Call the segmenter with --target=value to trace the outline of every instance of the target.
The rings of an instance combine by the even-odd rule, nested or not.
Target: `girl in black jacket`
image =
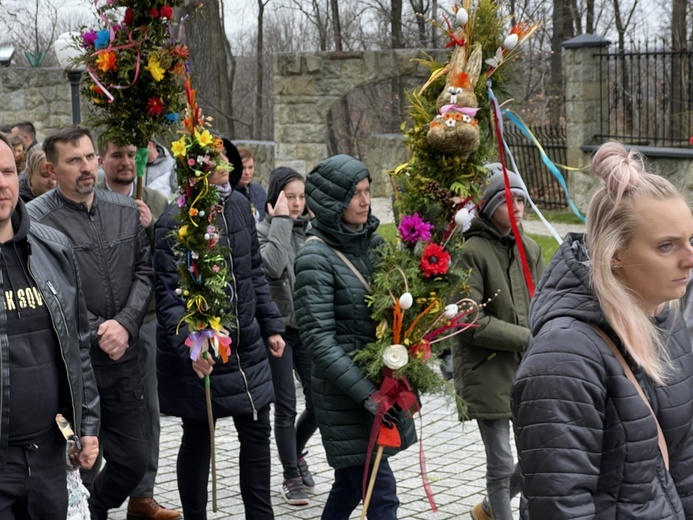
[[[693,217],[684,199],[668,180],[646,172],[638,155],[617,143],[606,143],[593,158],[592,171],[604,181],[592,198],[587,213],[587,235],[569,234],[544,273],[530,310],[531,343],[518,371],[511,395],[521,469],[524,477],[522,515],[537,520],[636,518],[646,520],[693,519],[693,437],[690,425],[693,414],[693,355],[682,317],[669,302],[683,297],[693,264]],[[625,367],[634,374],[638,387],[627,378]]]
[[[188,520],[206,519],[207,491],[210,460],[209,430],[206,414],[203,375],[210,374],[214,418],[232,416],[240,439],[240,486],[247,519],[274,519],[270,495],[270,429],[269,406],[274,400],[274,396],[265,340],[271,355],[281,357],[284,345],[281,334],[285,331],[277,307],[271,299],[263,268],[255,226],[248,200],[233,189],[227,172],[217,172],[210,179],[210,184],[216,185],[222,194],[224,211],[217,224],[222,246],[230,248],[231,281],[227,291],[233,304],[237,327],[230,333],[232,354],[226,364],[219,363],[199,357],[194,363],[190,358],[190,350],[184,343],[188,334],[187,327],[177,327],[187,311],[184,304],[175,294],[179,276],[173,251],[171,232],[176,225],[172,215],[178,208],[172,204],[158,221],[155,232],[156,247],[155,254],[157,317],[157,368],[161,413],[182,417],[183,421],[183,436],[177,463],[178,485],[184,517]],[[227,155],[231,156],[236,181],[242,170],[238,153],[228,139],[224,141]]]

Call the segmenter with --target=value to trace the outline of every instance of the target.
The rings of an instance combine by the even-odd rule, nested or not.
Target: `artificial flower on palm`
[[[104,142],[112,141],[120,146],[134,144],[137,148],[137,198],[139,198],[148,155],[147,145],[153,137],[160,134],[177,121],[178,115],[185,107],[183,85],[187,71],[188,52],[183,41],[175,37],[175,25],[172,20],[174,7],[183,5],[183,0],[108,0],[94,2],[102,26],[95,28],[83,28],[75,43],[84,50],[78,62],[87,70],[81,89],[82,93],[92,104],[92,112],[85,123],[100,129],[100,139]]]
[[[231,351],[230,339],[227,333],[235,327],[233,310],[226,289],[229,280],[228,251],[220,245],[217,218],[223,210],[218,189],[208,181],[218,170],[229,171],[233,167],[222,158],[223,144],[220,138],[214,136],[209,129],[210,119],[203,116],[196,102],[195,92],[187,79],[185,86],[188,106],[186,110],[181,137],[172,144],[171,148],[177,163],[178,189],[176,203],[179,209],[176,213],[177,231],[173,234],[174,247],[180,279],[179,286],[174,290],[188,310],[179,326],[187,325],[189,332],[188,345],[191,349],[191,358],[195,359],[209,347],[213,347],[217,356],[226,361]]]

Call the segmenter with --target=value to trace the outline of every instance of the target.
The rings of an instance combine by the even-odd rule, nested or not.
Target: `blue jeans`
[[[275,395],[274,418],[275,437],[279,455],[283,468],[284,479],[288,479],[300,477],[297,465],[297,460],[302,454],[308,441],[317,428],[317,424],[312,406],[311,373],[312,364],[310,356],[306,348],[302,343],[297,329],[287,327],[284,335],[285,347],[283,354],[280,358],[269,356]],[[305,409],[296,423],[296,391],[294,383],[294,369],[300,380],[305,398]]]
[[[498,420],[477,420],[481,436],[485,447],[487,463],[487,495],[486,504],[492,512],[493,520],[513,520],[510,500],[520,492],[522,481],[519,465],[514,462],[510,446],[510,419],[500,419]]]
[[[335,479],[323,511],[321,520],[348,520],[350,515],[362,499],[364,470],[364,466],[354,466],[335,470]],[[387,460],[383,460],[379,466],[373,491],[367,514],[368,520],[397,520],[397,511],[399,504],[396,492],[396,480]]]

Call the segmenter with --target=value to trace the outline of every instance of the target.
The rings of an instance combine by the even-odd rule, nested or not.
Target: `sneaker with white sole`
[[[310,503],[302,481],[301,477],[297,477],[283,481],[281,493],[286,503],[297,506],[306,506]]]
[[[302,479],[303,485],[306,491],[311,492],[315,489],[315,483],[312,474],[309,469],[308,465],[305,459],[306,452],[297,459],[297,466]]]

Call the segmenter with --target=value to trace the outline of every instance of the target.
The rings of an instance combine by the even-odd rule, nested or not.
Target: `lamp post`
[[[81,122],[80,103],[79,86],[84,67],[75,64],[76,59],[82,55],[82,51],[78,46],[75,39],[80,33],[68,32],[60,35],[53,44],[53,48],[61,68],[65,71],[69,80],[71,87],[72,123],[76,125]]]
[[[15,52],[15,48],[12,46],[4,46],[0,48],[0,66],[5,67],[9,67]]]

